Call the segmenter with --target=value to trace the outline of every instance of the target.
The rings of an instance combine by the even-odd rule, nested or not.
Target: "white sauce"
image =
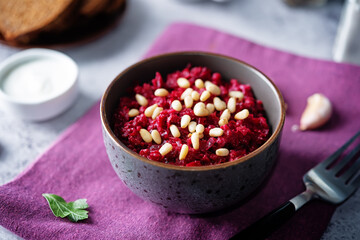
[[[40,101],[56,95],[68,88],[70,83],[69,79],[70,79],[68,72],[62,69],[63,65],[59,60],[52,58],[38,58],[24,62],[11,69],[4,77],[1,82],[1,86],[4,93],[19,100],[26,101]]]

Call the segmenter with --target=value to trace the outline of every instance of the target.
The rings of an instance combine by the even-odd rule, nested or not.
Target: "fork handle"
[[[241,239],[242,240],[258,240],[266,238],[271,233],[279,227],[285,222],[293,216],[296,211],[295,205],[292,202],[288,201],[259,220],[244,230],[232,237],[231,240]]]
[[[242,239],[240,240],[257,240],[264,239],[277,229],[294,215],[296,211],[300,208],[305,204],[313,199],[316,195],[312,188],[308,185],[306,190],[272,211],[262,218],[231,238],[230,240]]]

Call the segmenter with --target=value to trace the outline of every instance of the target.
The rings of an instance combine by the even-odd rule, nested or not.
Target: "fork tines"
[[[359,155],[360,151],[360,143],[350,152],[345,156],[337,163],[331,167],[340,157],[345,151],[360,135],[360,130],[349,140],[340,148],[325,160],[321,163],[317,165],[320,167],[325,168],[333,174],[339,177],[339,178],[347,183],[355,184],[356,186],[360,184],[360,175],[350,182],[351,178],[357,173],[360,168],[360,159]],[[344,170],[346,166],[351,165],[345,172]],[[355,160],[354,159],[355,157],[359,157]]]

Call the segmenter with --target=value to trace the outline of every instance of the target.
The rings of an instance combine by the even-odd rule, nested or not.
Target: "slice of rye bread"
[[[15,41],[26,42],[31,40],[32,36],[36,36],[36,32],[46,29],[53,29],[57,27],[61,27],[63,24],[61,18],[70,13],[72,8],[76,5],[74,0],[22,0],[0,0],[0,31],[5,40],[10,41]]]
[[[79,13],[87,17],[91,17],[96,15],[104,11],[112,0],[83,0],[81,5],[79,9]]]

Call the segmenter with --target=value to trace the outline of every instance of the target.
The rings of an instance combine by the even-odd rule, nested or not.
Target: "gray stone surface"
[[[80,46],[58,49],[69,55],[80,65],[80,85],[81,93],[76,103],[71,109],[60,116],[49,121],[35,123],[19,120],[10,116],[0,107],[0,184],[4,184],[12,180],[30,164],[55,141],[59,134],[78,118],[93,104],[98,100],[108,84],[116,75],[126,67],[137,61],[146,51],[159,34],[171,23],[175,21],[183,21],[196,23],[225,31],[248,39],[264,45],[284,50],[305,56],[323,59],[331,59],[332,49],[343,1],[329,1],[326,6],[317,8],[291,8],[283,4],[282,0],[234,0],[225,4],[203,1],[177,0],[129,0],[127,11],[120,23],[114,30],[96,41]],[[358,192],[337,209],[322,239],[356,239],[360,234],[360,195]],[[0,45],[0,61],[20,50]],[[0,239],[17,239],[19,238],[0,226]],[[314,218],[308,221],[316,221]]]

